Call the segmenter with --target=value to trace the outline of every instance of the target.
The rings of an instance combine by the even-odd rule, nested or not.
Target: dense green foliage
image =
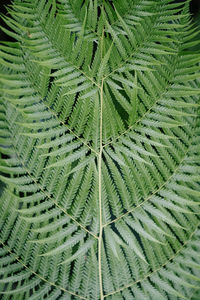
[[[1,85],[0,120],[1,180],[6,184],[0,199],[0,299],[5,300],[65,300],[69,299],[118,300],[151,300],[199,299],[200,265],[200,232],[199,227],[200,169],[199,165],[200,149],[200,125],[198,116],[200,65],[200,53],[192,50],[198,42],[195,37],[198,33],[192,25],[188,11],[189,0],[180,5],[170,0],[84,0],[14,0],[7,16],[2,17],[10,29],[3,28],[4,32],[13,38],[13,42],[3,42],[0,47],[0,78]]]

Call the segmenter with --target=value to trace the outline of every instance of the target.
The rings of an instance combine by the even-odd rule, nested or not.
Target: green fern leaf
[[[200,261],[200,200],[200,168],[199,164],[200,152],[199,94],[200,74],[199,53],[190,49],[198,44],[197,37],[199,31],[192,23],[189,11],[190,0],[179,3],[169,0],[156,1],[136,0],[118,0],[114,1],[94,0],[14,0],[8,11],[8,15],[2,17],[7,27],[1,29],[15,41],[0,44],[0,179],[4,184],[0,197],[0,299],[5,300],[54,300],[69,299],[102,300],[199,299]]]

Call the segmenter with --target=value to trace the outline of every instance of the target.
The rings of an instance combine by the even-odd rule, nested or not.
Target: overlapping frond
[[[22,0],[15,0],[7,16],[2,17],[11,30],[2,29],[16,41],[2,43],[0,47],[0,88],[2,99],[0,106],[0,179],[6,186],[0,198],[0,266],[0,293],[3,300],[39,299],[110,299],[191,299],[193,295],[198,295],[199,283],[199,198],[200,194],[199,139],[199,76],[199,54],[188,50],[198,42],[192,40],[197,34],[188,14],[189,1],[179,5],[170,0],[154,1],[120,1]]]

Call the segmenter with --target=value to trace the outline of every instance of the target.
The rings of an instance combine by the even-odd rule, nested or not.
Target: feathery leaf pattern
[[[3,17],[7,27],[1,29],[15,41],[0,44],[0,90],[1,94],[0,111],[0,150],[1,154],[0,179],[6,184],[0,198],[0,298],[4,300],[59,300],[63,299],[108,300],[191,299],[199,296],[200,266],[200,233],[199,226],[200,168],[199,164],[200,150],[199,102],[200,54],[189,49],[195,45],[193,39],[198,33],[191,21],[189,13],[189,0],[181,4],[170,0],[153,1],[139,0],[117,0],[113,1],[95,0],[15,0],[8,10],[9,14]]]

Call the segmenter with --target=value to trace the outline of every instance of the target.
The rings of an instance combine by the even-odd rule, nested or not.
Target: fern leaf
[[[190,49],[197,45],[199,30],[193,25],[189,12],[190,0],[179,3],[169,0],[122,0],[110,1],[92,0],[14,0],[6,16],[1,17],[6,25],[2,30],[13,39],[0,45],[0,179],[3,183],[0,200],[0,298],[18,300],[27,299],[34,300],[83,299],[87,300],[172,299],[199,299],[200,262],[199,225],[200,200],[199,135],[200,54]]]

